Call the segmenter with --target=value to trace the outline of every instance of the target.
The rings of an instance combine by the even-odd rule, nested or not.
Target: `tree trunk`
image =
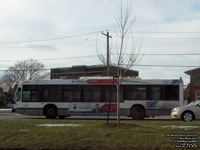
[[[120,121],[120,85],[118,81],[117,88],[117,124],[119,127]]]

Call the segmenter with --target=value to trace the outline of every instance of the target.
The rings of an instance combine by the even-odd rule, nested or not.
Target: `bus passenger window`
[[[40,91],[23,91],[23,101],[26,102],[39,102],[40,100]]]
[[[23,101],[26,102],[31,101],[31,91],[23,91]]]
[[[43,92],[41,94],[42,101],[47,102],[58,102],[62,101],[62,86],[51,85],[47,85],[43,88]],[[38,93],[39,95],[38,95],[39,97],[37,98],[40,98],[39,94],[40,96],[40,93]]]
[[[152,92],[151,90],[152,94],[152,100],[160,100],[161,98],[161,91],[159,87],[152,87]]]
[[[165,89],[165,99],[168,100],[179,100],[179,87],[174,85],[172,86],[166,86]]]
[[[43,92],[44,96],[44,100],[43,101],[47,102],[49,97],[49,91],[46,90]]]
[[[116,102],[117,100],[117,94],[116,87],[114,86],[106,86],[105,88],[106,92],[105,90],[106,98],[106,102]],[[120,100],[121,102],[121,97]]]
[[[83,101],[86,102],[94,102],[92,101],[96,102],[100,102],[101,100],[101,88],[98,86],[83,86],[83,90],[84,88],[83,93]]]
[[[32,97],[31,101],[35,102],[39,102],[40,100],[40,91],[32,91],[32,93],[31,97]]]
[[[145,100],[147,96],[146,91],[146,87],[142,86],[125,86],[124,89],[124,99],[129,100]]]
[[[81,90],[80,86],[66,86],[64,87],[63,96],[63,101],[68,102],[79,102],[81,98]]]

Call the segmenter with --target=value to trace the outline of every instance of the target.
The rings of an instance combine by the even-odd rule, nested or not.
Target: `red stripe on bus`
[[[116,79],[91,79],[87,80],[88,83],[93,84],[117,84],[118,82],[118,80]]]

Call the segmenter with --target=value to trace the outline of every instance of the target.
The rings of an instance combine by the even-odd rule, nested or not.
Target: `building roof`
[[[54,68],[51,68],[51,71],[59,71],[59,70],[63,72],[63,71],[67,73],[72,73],[70,72],[76,73],[80,73],[89,71],[90,72],[94,71],[97,72],[105,72],[104,68],[106,68],[106,66],[104,65],[93,65],[89,66],[83,65],[79,65],[70,67]],[[133,72],[138,73],[138,71],[130,69],[126,69],[129,71]],[[109,66],[112,68],[116,68],[118,66]],[[122,68],[121,66],[121,68],[125,70],[125,68]],[[94,69],[96,70],[93,70]]]
[[[189,75],[197,74],[198,73],[199,75],[200,71],[200,68],[197,68],[183,72]]]

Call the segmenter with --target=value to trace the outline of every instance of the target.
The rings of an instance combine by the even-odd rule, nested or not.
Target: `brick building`
[[[184,72],[188,75],[190,75],[190,83],[189,83],[187,88],[186,91],[189,102],[193,101],[200,100],[200,68],[195,68],[197,69],[188,70],[190,71],[186,71]]]
[[[106,70],[106,66],[102,65],[95,65],[91,66],[76,66],[60,68],[53,68],[51,69],[50,78],[53,79],[77,79],[84,76],[106,76],[107,74]],[[126,72],[124,74],[124,76],[131,77],[138,77],[139,73],[140,72],[130,69],[126,69],[122,68],[122,72]],[[117,72],[116,74],[117,67],[115,66],[111,66],[110,69],[110,76],[116,76]]]

